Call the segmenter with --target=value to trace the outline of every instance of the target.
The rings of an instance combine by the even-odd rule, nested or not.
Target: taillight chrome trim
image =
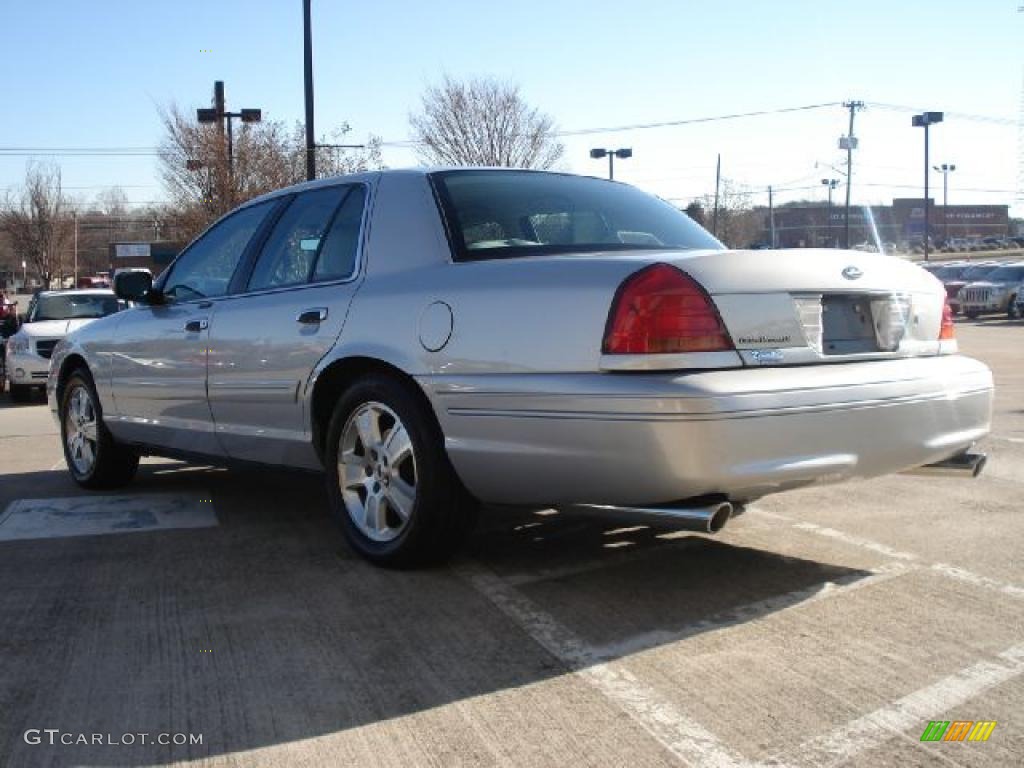
[[[655,371],[725,369],[743,367],[743,359],[736,350],[726,351],[652,354],[601,354],[599,361],[599,368],[604,371]]]

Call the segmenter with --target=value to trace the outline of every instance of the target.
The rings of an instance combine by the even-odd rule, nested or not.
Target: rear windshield
[[[62,294],[49,296],[39,296],[28,322],[85,318],[97,318],[112,314],[126,307],[125,303],[113,295],[93,294]]]
[[[471,170],[431,174],[445,217],[456,260],[473,260],[547,254],[577,253],[598,251],[723,249],[723,245],[679,210],[668,203],[625,184],[593,178],[543,172]]]

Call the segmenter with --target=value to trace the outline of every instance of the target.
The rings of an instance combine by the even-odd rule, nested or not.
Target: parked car
[[[56,343],[68,333],[98,318],[114,313],[126,306],[125,302],[117,298],[111,290],[63,290],[39,292],[31,301],[24,322],[6,341],[6,376],[12,400],[23,402],[29,400],[33,389],[41,390],[45,387],[51,356]]]
[[[1024,281],[1024,262],[1000,265],[988,271],[982,279],[968,283],[958,292],[958,299],[965,315],[970,318],[975,318],[983,314],[998,313],[1005,313],[1011,318],[1017,317],[1016,298],[1021,291],[1021,285]]]
[[[960,313],[959,292],[965,285],[973,279],[979,279],[996,266],[987,264],[973,264],[969,263],[963,263],[949,264],[942,266],[933,273],[944,285],[951,310],[955,316]]]
[[[604,513],[652,515],[709,532],[724,526],[735,506],[784,489],[896,472],[925,465],[979,472],[984,457],[968,451],[989,429],[993,379],[986,365],[957,354],[954,326],[940,282],[905,259],[836,250],[729,251],[673,206],[623,183],[556,173],[500,169],[377,172],[315,181],[259,197],[223,217],[183,251],[154,284],[144,272],[117,275],[115,291],[139,306],[81,328],[57,346],[47,386],[71,477],[89,489],[128,483],[142,454],[200,457],[203,462],[242,460],[325,471],[330,505],[353,548],[378,564],[409,565],[440,560],[459,545],[480,502],[536,506],[586,506]]]

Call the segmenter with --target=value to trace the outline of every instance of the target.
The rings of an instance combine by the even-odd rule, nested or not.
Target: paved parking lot
[[[448,568],[404,574],[376,569],[350,554],[332,528],[319,476],[267,471],[231,471],[148,459],[133,486],[98,503],[76,488],[63,469],[58,439],[45,404],[0,407],[0,627],[0,751],[6,765],[537,765],[777,765],[810,766],[1019,765],[1024,757],[1024,323],[994,320],[959,325],[961,347],[993,367],[999,384],[988,471],[979,481],[900,477],[802,491],[762,500],[715,538],[545,511],[488,510],[466,554]],[[998,722],[985,743],[921,743],[920,736],[930,720]],[[162,734],[202,735],[200,744],[152,744]]]

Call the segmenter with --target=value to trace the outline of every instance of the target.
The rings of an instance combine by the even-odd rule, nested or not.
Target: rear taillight
[[[660,263],[646,267],[627,278],[619,288],[610,309],[602,350],[606,354],[646,354],[698,352],[732,350],[734,346],[711,299],[701,286],[687,274],[667,264]]]
[[[939,336],[939,340],[951,340],[955,338],[955,327],[953,313],[947,297],[944,302]]]

